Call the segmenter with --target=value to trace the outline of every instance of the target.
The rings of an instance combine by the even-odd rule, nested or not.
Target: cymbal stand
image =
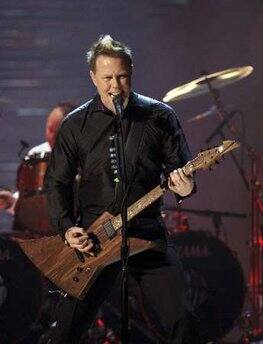
[[[220,136],[224,141],[226,138],[223,132],[223,127],[226,125],[233,134],[238,137],[238,132],[234,125],[230,122],[230,119],[233,115],[233,113],[229,113],[226,112],[223,106],[223,104],[220,98],[220,93],[217,89],[213,88],[211,83],[208,78],[206,78],[206,82],[215,107],[217,110],[217,112],[222,121],[223,125],[219,127],[217,131],[206,140],[206,143],[209,143],[215,135],[216,134],[220,135]],[[234,153],[230,151],[230,154],[235,165],[242,179],[247,190],[249,191],[249,182],[244,170],[238,161]],[[202,73],[204,77],[209,74],[206,73],[208,72],[202,72]],[[240,142],[244,145],[248,148],[247,144],[243,142]]]
[[[220,239],[226,243],[228,242],[227,231],[225,226],[222,220],[222,216],[219,214],[214,214],[212,217],[213,224],[215,229],[215,234],[218,239]]]
[[[254,336],[263,335],[263,182],[262,178],[263,174],[263,156],[259,154],[249,145],[241,140],[241,142],[244,147],[251,162],[251,177],[249,181],[245,172],[232,152],[230,153],[237,168],[248,191],[250,191],[251,205],[251,220],[250,243],[250,261],[249,284],[249,293],[252,310],[252,331],[246,331],[244,330],[243,343],[248,343],[250,335]],[[219,91],[213,88],[207,77],[206,79],[207,85],[220,117],[228,127],[233,134],[238,137],[238,133],[235,127],[226,119],[230,117],[224,109],[220,97]],[[222,125],[216,133],[220,135],[222,139],[226,139],[222,131],[223,127]]]

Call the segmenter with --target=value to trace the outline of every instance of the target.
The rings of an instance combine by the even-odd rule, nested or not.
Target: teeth
[[[117,94],[110,93],[110,95],[113,99],[116,95],[117,96],[121,95],[121,93],[115,93]]]

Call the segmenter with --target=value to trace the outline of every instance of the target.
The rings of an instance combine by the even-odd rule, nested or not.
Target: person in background
[[[48,115],[46,123],[45,131],[45,135],[46,141],[41,144],[36,146],[29,150],[24,159],[24,161],[28,161],[36,156],[41,159],[46,153],[50,153],[54,145],[58,129],[62,121],[67,114],[77,107],[71,102],[62,102],[55,105]],[[19,191],[12,192],[6,189],[0,189],[0,209],[5,211],[11,215],[15,215],[15,210],[16,204],[19,199]],[[19,184],[19,180],[17,179],[17,184]],[[20,178],[18,174],[18,179]]]

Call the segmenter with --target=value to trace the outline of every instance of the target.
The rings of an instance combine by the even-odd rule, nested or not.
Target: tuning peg
[[[217,164],[217,165],[221,163],[219,162],[221,161],[215,160],[215,164]]]

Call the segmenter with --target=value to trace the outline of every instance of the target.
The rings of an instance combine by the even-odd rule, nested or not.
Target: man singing
[[[80,252],[92,254],[94,243],[87,235],[89,226],[105,211],[115,214],[120,212],[123,195],[112,169],[110,159],[111,137],[117,133],[116,115],[113,100],[114,96],[121,96],[124,109],[122,120],[123,125],[129,188],[127,199],[129,206],[160,183],[161,174],[167,176],[169,189],[176,194],[177,199],[190,195],[193,191],[194,184],[193,178],[184,174],[181,168],[190,160],[189,149],[177,117],[172,108],[161,102],[138,94],[132,91],[131,82],[133,68],[131,51],[126,45],[113,39],[109,35],[105,35],[92,45],[87,54],[91,78],[98,92],[96,96],[78,110],[73,111],[63,122],[58,134],[45,180],[52,224],[57,228],[66,244]],[[163,249],[149,250],[129,258],[128,268],[129,276],[138,287],[150,326],[157,343],[200,343],[195,329],[193,317],[185,297],[185,284],[182,270],[174,249],[167,239],[166,229],[160,214],[160,204],[157,200],[128,224],[128,236],[154,241],[163,242]],[[78,301],[71,297],[66,297],[57,318],[49,343],[84,343],[83,334],[90,326],[98,309],[110,291],[119,272],[119,263],[111,265],[104,269],[89,291],[84,301]],[[81,179],[78,192],[80,218],[75,218],[73,187],[75,176],[81,170]]]

